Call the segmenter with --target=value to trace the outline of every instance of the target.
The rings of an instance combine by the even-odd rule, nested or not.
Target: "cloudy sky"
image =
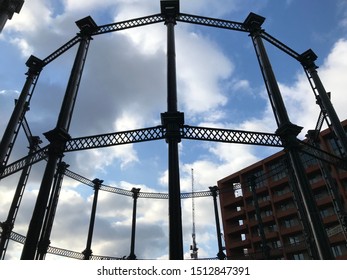
[[[69,134],[73,137],[86,136],[160,125],[160,113],[166,112],[166,26],[162,23],[98,36],[92,39]],[[176,44],[178,99],[179,110],[185,113],[185,124],[266,132],[274,133],[276,125],[250,38],[248,34],[193,25],[179,22],[176,27]],[[251,11],[267,18],[262,26],[266,31],[299,53],[312,48],[318,57],[319,74],[327,91],[332,92],[332,101],[341,120],[346,119],[347,57],[347,0],[285,0],[281,1],[231,0],[181,0],[181,12],[242,22]],[[78,29],[74,22],[89,15],[100,25],[160,13],[160,0],[90,0],[86,1],[68,0],[31,0],[25,2],[20,14],[15,14],[12,20],[8,21],[0,37],[0,129],[1,135],[12,112],[14,103],[25,81],[26,62],[31,54],[43,59],[76,35]],[[64,161],[70,165],[69,169],[90,179],[98,178],[104,180],[104,184],[130,190],[135,186],[145,192],[167,192],[167,148],[165,140],[65,154]],[[194,169],[195,190],[206,190],[220,179],[277,151],[273,148],[189,141],[183,141],[180,145],[181,191],[191,192],[191,169]],[[304,72],[298,62],[267,43],[265,44],[292,122],[303,127],[301,138],[316,125],[319,110]],[[85,250],[93,189],[65,177],[51,239],[51,245],[79,252]],[[26,116],[33,134],[39,136],[46,145],[43,133],[54,128],[76,50],[74,47],[44,68]],[[120,257],[129,255],[132,207],[132,198],[100,191],[92,249],[94,254]],[[168,205],[166,200],[138,199],[136,253],[139,259],[168,259]],[[196,237],[199,249],[199,257],[215,257],[218,250],[215,230],[212,198],[196,198]],[[45,162],[40,162],[33,167],[13,231],[26,235]],[[15,175],[0,181],[0,222],[6,219],[18,177]],[[191,242],[191,199],[184,199],[182,203],[185,257],[189,259],[189,246]],[[21,132],[10,161],[23,157],[27,152],[27,142]],[[10,241],[6,259],[20,259],[22,246]],[[48,254],[47,259],[62,259]]]

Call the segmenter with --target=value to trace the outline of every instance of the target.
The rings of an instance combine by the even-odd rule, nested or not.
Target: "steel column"
[[[167,128],[166,142],[168,143],[168,176],[169,210],[169,260],[182,260],[183,258],[182,216],[181,211],[180,188],[179,160],[178,145],[181,139],[180,132],[180,126],[183,125],[183,114],[177,111],[177,96],[176,73],[175,35],[174,30],[176,23],[175,19],[178,13],[179,7],[177,6],[179,1],[161,1],[162,7],[162,13],[166,19],[165,23],[167,27],[167,103],[168,111],[162,114],[162,125]]]
[[[39,59],[33,56],[31,56],[26,63],[26,66],[28,66],[27,78],[20,95],[16,103],[10,119],[4,132],[2,140],[0,144],[0,173],[5,166],[6,166],[9,155],[11,148],[11,142],[13,142],[15,138],[16,131],[20,126],[26,110],[28,105],[27,103],[31,96],[31,91],[32,87],[37,79],[39,74],[41,71],[43,66],[43,62]]]
[[[345,131],[336,112],[326,91],[316,69],[318,68],[314,62],[317,58],[316,54],[312,50],[308,50],[301,55],[301,62],[305,70],[309,75],[313,83],[313,86],[319,95],[320,103],[323,107],[324,112],[327,114],[331,122],[332,128],[335,134],[339,140],[344,152],[343,156],[346,157],[347,155],[347,136]]]
[[[1,224],[3,230],[2,234],[0,238],[0,259],[4,259],[5,256],[10,235],[14,226],[16,217],[18,212],[21,201],[31,169],[31,165],[27,165],[22,171],[11,205],[6,221]],[[38,137],[30,137],[29,155],[34,152],[37,148],[41,141]]]
[[[55,217],[56,211],[62,184],[65,170],[70,166],[64,162],[59,162],[56,172],[52,190],[52,193],[50,197],[50,201],[47,208],[47,213],[45,218],[41,235],[38,245],[37,256],[36,254],[36,259],[43,260],[47,253],[48,248],[50,244],[50,237],[53,226],[53,222]]]
[[[91,247],[92,240],[94,227],[95,221],[96,210],[98,197],[98,193],[103,180],[95,179],[93,180],[94,186],[94,196],[93,201],[91,214],[89,227],[87,240],[86,249],[82,252],[84,256],[84,260],[89,260],[91,256],[92,252]]]
[[[284,146],[290,159],[291,165],[293,169],[297,183],[293,187],[298,189],[297,193],[301,195],[300,199],[303,203],[305,216],[310,226],[307,230],[311,232],[316,243],[319,259],[333,259],[333,257],[328,238],[313,195],[311,187],[306,176],[305,170],[299,152],[299,143],[297,137],[302,128],[295,125],[290,122],[281,94],[267,54],[261,36],[261,24],[264,22],[265,18],[252,13],[247,18],[244,23],[251,31],[251,35],[260,66],[267,89],[270,100],[278,126],[277,134],[282,138]]]
[[[216,186],[209,187],[209,188],[212,194],[214,206],[215,219],[216,227],[217,238],[218,246],[219,252],[218,250],[217,256],[219,260],[223,260],[227,257],[226,256],[223,250],[222,240],[221,233],[220,225],[218,208],[217,201],[217,195],[218,187]]]
[[[70,138],[68,131],[72,115],[74,104],[78,91],[78,86],[83,72],[83,68],[91,38],[89,35],[95,27],[95,22],[89,17],[76,22],[76,23],[81,29],[80,35],[81,37],[79,46],[71,73],[61,109],[57,122],[56,128],[44,134],[50,142],[48,153],[48,159],[37,198],[32,217],[29,226],[26,240],[23,249],[21,259],[31,260],[35,258],[39,237],[41,233],[48,202],[52,187],[52,184],[58,161],[62,158],[66,142]]]
[[[137,203],[138,195],[139,197],[140,188],[134,188],[130,191],[133,193],[133,206],[132,223],[131,242],[130,254],[128,258],[128,259],[133,260],[137,259],[136,258],[135,251],[135,243],[136,225],[136,219]]]

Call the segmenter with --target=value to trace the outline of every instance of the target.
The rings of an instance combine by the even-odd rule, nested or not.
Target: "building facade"
[[[285,154],[281,151],[269,157],[218,181],[219,194],[224,231],[227,259],[313,259],[306,241],[304,229],[292,190]],[[330,242],[333,255],[337,259],[347,259],[346,233],[343,229],[341,221],[345,216],[347,208],[347,171],[331,166],[322,166],[317,159],[306,155],[302,155],[306,173],[312,189],[316,203]],[[341,156],[337,143],[332,137],[328,129],[321,132],[319,136],[320,148],[334,154]],[[347,131],[347,120],[342,123]],[[335,187],[335,195],[331,190]]]

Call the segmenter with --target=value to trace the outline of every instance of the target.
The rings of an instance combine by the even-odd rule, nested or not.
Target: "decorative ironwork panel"
[[[47,252],[48,253],[60,256],[77,259],[82,260],[84,259],[84,255],[81,253],[73,251],[60,248],[54,247],[49,246]]]
[[[131,197],[133,196],[133,192],[119,188],[105,185],[101,185],[100,187],[100,191],[101,190],[109,192],[118,194],[127,196]]]
[[[10,239],[14,241],[19,243],[24,244],[24,243],[26,239],[26,237],[22,235],[12,231],[10,235]]]
[[[196,24],[220,28],[246,32],[250,31],[244,27],[243,23],[236,22],[232,21],[224,20],[213,18],[198,16],[188,14],[180,13],[176,20],[179,21],[183,22]]]
[[[91,187],[94,187],[94,183],[90,180],[76,173],[75,173],[68,169],[66,169],[64,173],[67,176],[73,179],[82,183]]]
[[[222,129],[212,128],[208,128],[189,126],[184,126],[182,138],[189,139],[211,141],[223,142],[228,143],[236,143],[267,146],[283,147],[282,141],[278,135],[269,133],[253,132],[242,131]]]
[[[184,199],[200,197],[206,197],[213,196],[212,192],[210,191],[198,191],[194,192],[186,193],[181,193],[181,198]]]
[[[99,26],[98,29],[91,35],[97,35],[112,32],[118,31],[131,28],[162,22],[166,19],[163,18],[161,14],[155,14],[155,15],[143,17],[135,19],[120,22]]]
[[[66,152],[82,150],[104,147],[141,142],[149,141],[153,140],[164,139],[164,134],[162,126],[155,127],[121,132],[119,132],[108,134],[99,135],[87,137],[75,138],[67,141],[65,150]]]
[[[49,145],[29,155],[10,164],[5,167],[3,172],[0,177],[0,178],[4,178],[17,172],[21,170],[25,167],[29,165],[35,164],[43,159],[47,158],[47,154]]]
[[[101,256],[96,255],[92,255],[90,258],[90,260],[126,260],[126,258],[117,257]]]

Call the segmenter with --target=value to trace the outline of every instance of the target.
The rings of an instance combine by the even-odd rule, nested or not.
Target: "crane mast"
[[[191,175],[192,193],[192,245],[190,246],[191,254],[191,259],[198,259],[198,250],[196,242],[195,225],[195,210],[194,191],[194,171],[192,167],[191,171]]]

